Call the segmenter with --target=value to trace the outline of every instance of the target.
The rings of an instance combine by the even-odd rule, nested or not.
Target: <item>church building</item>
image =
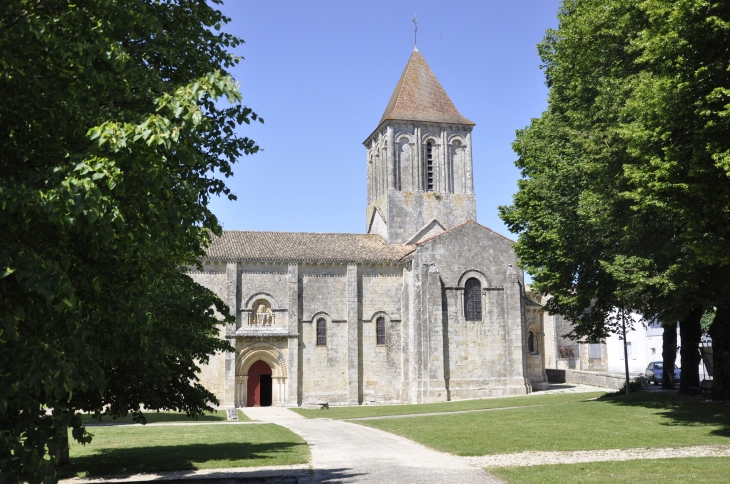
[[[221,331],[237,351],[213,356],[201,373],[202,383],[218,397],[222,406],[322,406],[435,402],[461,399],[524,394],[547,387],[542,341],[543,331],[536,304],[526,297],[523,277],[509,239],[477,223],[472,164],[472,131],[475,124],[460,114],[419,51],[415,48],[379,123],[365,141],[367,172],[366,234],[226,231],[209,245],[202,270],[190,273],[196,281],[216,292],[235,313],[237,321]]]

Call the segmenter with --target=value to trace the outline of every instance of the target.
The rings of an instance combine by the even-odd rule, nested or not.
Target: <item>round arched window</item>
[[[376,345],[385,345],[386,343],[385,321],[384,317],[381,316],[376,319]]]
[[[479,280],[475,278],[469,278],[465,283],[464,304],[465,306],[464,310],[466,321],[482,321],[482,304],[481,285]]]
[[[326,346],[327,342],[327,335],[326,320],[323,318],[319,318],[316,323],[316,331],[317,341],[316,346]]]
[[[536,353],[535,344],[535,339],[533,331],[529,331],[528,334],[528,351],[531,353]]]

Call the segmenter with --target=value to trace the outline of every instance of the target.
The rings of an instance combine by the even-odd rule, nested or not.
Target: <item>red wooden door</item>
[[[263,361],[259,360],[250,367],[248,371],[247,398],[247,406],[261,406],[262,400],[262,394],[261,375],[271,375],[272,373],[271,369],[268,364]],[[270,406],[271,398],[271,386],[267,386],[269,387],[264,389],[268,394],[264,396],[263,401],[268,403]]]

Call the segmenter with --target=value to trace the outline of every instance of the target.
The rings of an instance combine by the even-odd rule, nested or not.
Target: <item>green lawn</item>
[[[309,462],[310,453],[307,444],[297,435],[285,428],[272,424],[252,424],[248,425],[142,426],[102,426],[88,428],[94,436],[91,444],[84,446],[72,441],[70,449],[71,466],[63,468],[63,477],[86,476],[179,470],[300,464]]]
[[[556,483],[567,484],[600,483],[611,482],[636,484],[675,483],[717,483],[730,481],[730,458],[720,457],[663,459],[650,461],[630,461],[559,465],[546,465],[529,467],[486,469],[491,473],[500,477],[510,484],[551,484]]]
[[[439,450],[465,456],[528,451],[557,451],[715,444],[730,444],[730,408],[681,397],[656,393],[640,392],[630,396],[604,397],[598,400],[565,402],[558,405],[517,408],[491,412],[359,421],[357,423],[386,430]]]
[[[310,418],[352,419],[352,418],[418,414],[441,412],[452,412],[459,411],[544,405],[572,402],[603,396],[606,392],[592,392],[594,393],[554,394],[470,400],[424,404],[394,405],[361,406],[351,407],[336,407],[324,410],[291,409],[301,415]]]
[[[190,418],[183,413],[177,412],[144,412],[147,419],[147,423],[186,422],[192,422],[227,421],[226,411],[222,410],[218,410],[211,413],[204,414],[196,420]],[[95,419],[90,415],[82,415],[82,421],[86,424],[110,423],[119,424],[135,424],[131,416],[117,419],[113,419],[105,415],[101,421]],[[239,410],[237,411],[239,421],[251,421]]]

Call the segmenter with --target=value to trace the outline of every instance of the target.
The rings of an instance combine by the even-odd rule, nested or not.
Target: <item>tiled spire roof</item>
[[[215,260],[289,261],[346,262],[379,262],[398,261],[415,250],[415,245],[388,244],[380,235],[369,234],[268,232],[238,231],[224,231],[220,237],[214,237],[206,251],[208,258]]]
[[[379,124],[387,120],[402,120],[445,123],[474,125],[474,123],[461,115],[428,65],[421,53],[415,48],[388,104]]]

